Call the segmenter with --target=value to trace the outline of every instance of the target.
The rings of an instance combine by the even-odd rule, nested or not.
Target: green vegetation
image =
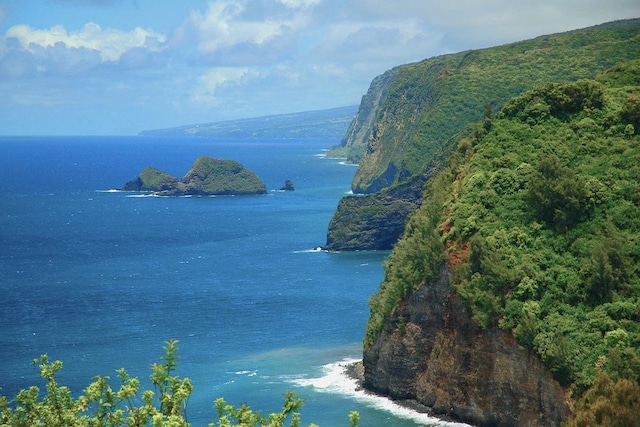
[[[98,376],[76,399],[69,388],[58,384],[56,374],[62,367],[62,361],[50,362],[45,354],[33,363],[39,364],[41,376],[46,382],[46,393],[40,398],[40,387],[34,386],[20,391],[12,402],[6,396],[0,396],[0,427],[119,427],[123,426],[134,427],[188,427],[187,416],[187,404],[194,387],[188,378],[181,378],[175,374],[178,357],[177,339],[165,342],[165,354],[161,358],[162,362],[153,364],[150,379],[155,389],[141,391],[139,379],[130,377],[124,369],[118,369],[120,385],[117,390],[112,388],[107,376]],[[238,407],[229,404],[222,398],[215,400],[218,422],[209,423],[209,427],[284,427],[287,423],[291,427],[298,427],[302,424],[298,410],[304,403],[291,392],[287,392],[284,397],[284,404],[281,412],[263,416],[244,404]],[[349,414],[350,427],[357,427],[360,415],[354,411]]]
[[[618,63],[640,57],[640,20],[630,20],[564,33],[546,36],[507,45],[440,56],[400,67],[389,83],[376,114],[375,121],[369,133],[360,132],[366,137],[365,143],[369,142],[352,185],[355,193],[371,193],[403,181],[422,172],[424,167],[437,157],[443,147],[469,123],[481,120],[488,110],[498,110],[510,99],[526,90],[552,82],[567,82],[593,78],[596,73]],[[640,98],[629,99],[630,115],[640,104]]]
[[[179,182],[177,178],[153,167],[147,167],[139,174],[138,178],[127,183],[124,188],[125,191],[160,191],[168,189],[176,185]]]
[[[180,180],[164,172],[152,167],[145,168],[136,179],[126,183],[123,189],[127,191],[151,191],[164,196],[201,195],[238,195],[265,194],[267,190],[265,185],[254,172],[246,168],[236,161],[216,159],[206,156],[200,156],[187,174]]]
[[[188,194],[216,194],[220,195],[231,194],[237,195],[266,193],[266,187],[260,180],[255,173],[247,169],[236,161],[215,159],[207,156],[203,156],[198,158],[191,169],[182,180],[186,185]]]
[[[386,263],[386,275],[379,292],[370,300],[371,314],[365,337],[365,349],[374,343],[383,325],[406,296],[440,277],[440,267],[449,266],[455,290],[478,326],[506,330],[541,359],[562,385],[571,389],[574,397],[585,396],[577,405],[576,418],[600,405],[598,395],[617,393],[619,388],[635,390],[632,398],[608,402],[627,415],[630,402],[637,402],[640,368],[640,137],[636,124],[640,117],[640,59],[615,66],[593,80],[544,85],[510,100],[495,117],[486,116],[477,126],[459,137],[456,151],[450,156],[441,172],[428,182],[422,207],[412,215],[403,235]]]

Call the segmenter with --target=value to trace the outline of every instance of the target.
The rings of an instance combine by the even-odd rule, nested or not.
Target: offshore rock
[[[569,409],[563,390],[535,355],[520,347],[513,337],[496,328],[483,329],[475,324],[452,290],[450,283],[450,272],[444,267],[437,283],[423,286],[410,296],[386,323],[377,341],[364,352],[364,389],[396,399],[413,400],[430,408],[435,413],[481,426],[557,426],[569,416]]]
[[[141,172],[137,178],[126,183],[122,190],[127,191],[152,191],[152,192],[169,190],[177,185],[178,185],[178,178],[168,174],[158,169],[151,167],[147,167]]]
[[[125,184],[124,191],[150,191],[160,196],[211,195],[242,195],[263,194],[267,193],[265,185],[254,172],[246,168],[236,161],[216,159],[206,156],[199,157],[187,174],[180,180],[155,168],[145,168],[137,178]]]
[[[288,179],[286,181],[285,179],[285,184],[284,186],[280,188],[280,191],[295,191],[295,188],[292,181]]]

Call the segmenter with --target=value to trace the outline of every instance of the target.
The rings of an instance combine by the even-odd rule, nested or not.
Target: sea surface
[[[366,303],[383,278],[382,264],[388,252],[329,253],[315,249],[325,244],[327,227],[340,198],[348,193],[356,167],[322,156],[338,140],[276,139],[265,140],[122,137],[0,137],[0,394],[12,397],[22,388],[44,384],[31,360],[43,354],[65,363],[58,380],[79,395],[97,374],[110,376],[113,388],[118,386],[116,369],[123,367],[149,388],[150,364],[160,361],[165,340],[179,339],[179,375],[191,378],[195,388],[187,409],[188,421],[198,427],[217,420],[213,403],[219,396],[236,405],[245,403],[264,414],[280,411],[283,393],[291,389],[306,402],[301,412],[303,425],[347,426],[349,411],[360,411],[362,427],[434,425],[455,425],[402,408],[389,400],[364,393],[344,374],[342,366],[361,357],[361,342],[369,311]],[[255,172],[267,184],[269,195],[167,198],[117,190],[149,165],[181,178],[200,155],[236,160]],[[288,178],[293,181],[295,192],[278,192]]]

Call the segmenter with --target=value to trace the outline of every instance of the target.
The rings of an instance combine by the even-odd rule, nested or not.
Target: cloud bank
[[[28,127],[44,133],[135,133],[142,129],[357,104],[372,78],[394,66],[449,52],[496,45],[615,20],[640,16],[640,4],[632,0],[614,0],[607,2],[589,0],[537,1],[493,0],[489,2],[454,0],[446,2],[369,0],[227,0],[183,2],[61,0],[48,2],[45,16],[35,10],[16,12],[16,3],[0,4],[0,96],[5,100],[2,111],[15,119],[0,127],[0,133],[29,133]]]

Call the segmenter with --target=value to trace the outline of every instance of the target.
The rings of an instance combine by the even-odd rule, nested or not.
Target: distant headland
[[[193,124],[170,128],[140,131],[140,136],[187,136],[215,138],[342,138],[350,125],[358,110],[357,105],[322,110],[310,111],[225,121],[207,123]]]
[[[176,177],[153,167],[147,167],[134,179],[126,183],[123,190],[128,191],[143,191],[152,192],[160,196],[175,196],[196,195],[200,196],[221,195],[244,195],[267,194],[266,186],[254,172],[246,168],[237,161],[217,159],[206,156],[201,156],[195,162],[192,167],[181,180]]]

